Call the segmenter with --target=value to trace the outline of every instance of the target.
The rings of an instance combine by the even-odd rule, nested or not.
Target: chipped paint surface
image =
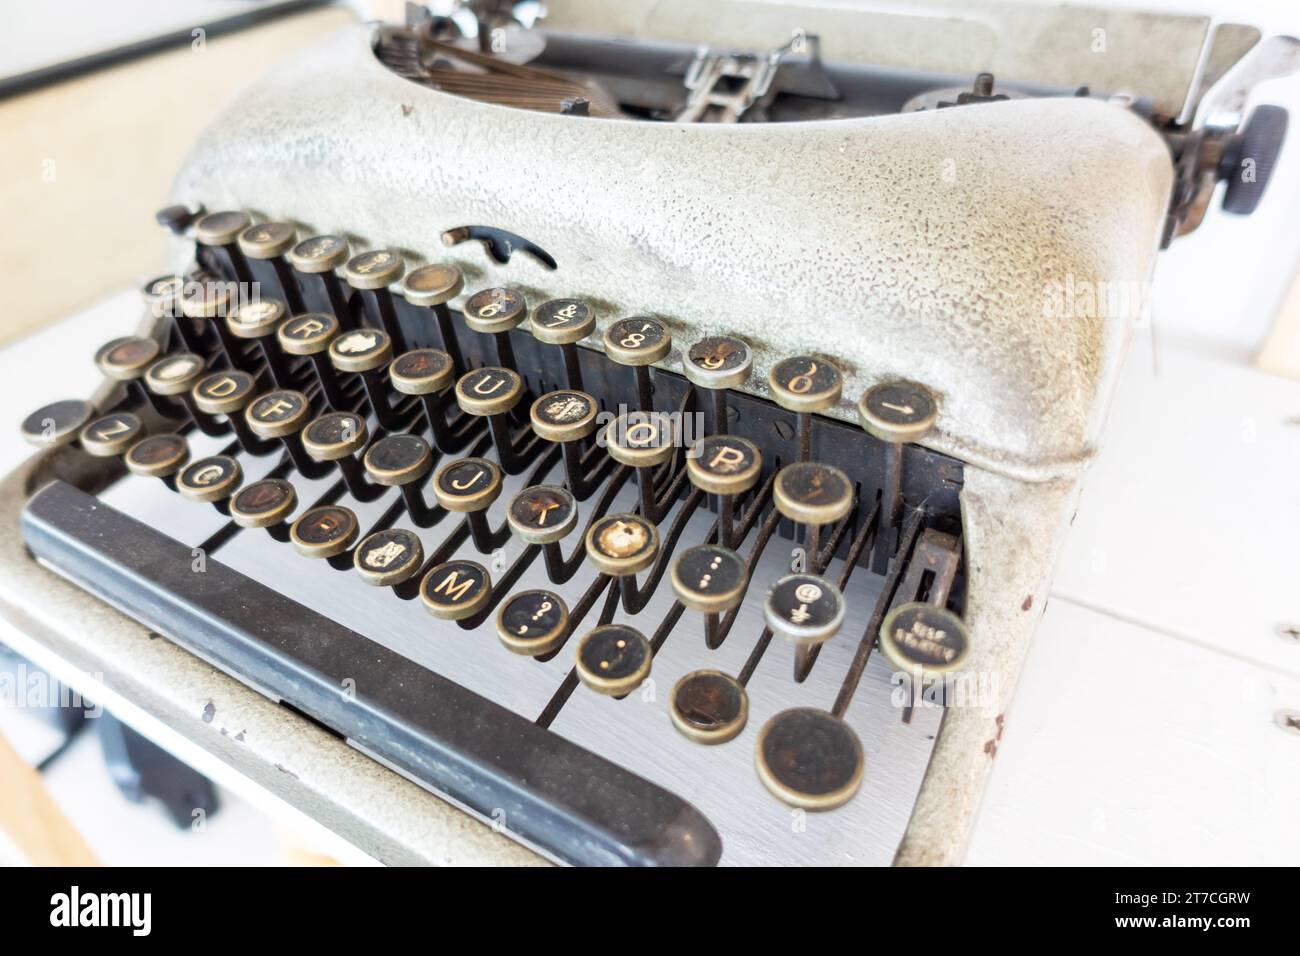
[[[176,181],[172,199],[298,221],[307,232],[344,231],[358,247],[400,248],[411,266],[426,259],[455,262],[467,272],[466,294],[490,284],[515,284],[533,301],[579,295],[595,305],[603,326],[616,317],[651,312],[669,321],[679,346],[711,334],[738,334],[755,349],[750,389],[763,395],[771,363],[801,351],[834,355],[845,368],[845,402],[831,413],[854,421],[853,401],[869,383],[901,376],[924,382],[942,396],[937,432],[925,444],[990,469],[1036,481],[1075,474],[1091,456],[1117,368],[1141,304],[1125,301],[1115,315],[1051,315],[1044,304],[1054,284],[1145,283],[1151,274],[1173,172],[1164,142],[1148,125],[1120,107],[1079,98],[1023,100],[941,111],[813,123],[685,125],[563,117],[477,103],[414,86],[374,60],[366,27],[342,31],[270,73],[202,137]],[[467,224],[495,224],[540,244],[560,263],[554,273],[525,256],[497,267],[474,242],[444,250],[437,237],[446,229]],[[662,364],[678,368],[676,349]]]

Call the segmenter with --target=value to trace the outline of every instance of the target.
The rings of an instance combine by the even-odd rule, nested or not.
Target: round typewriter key
[[[400,486],[419,481],[430,471],[433,461],[432,452],[427,442],[419,436],[408,434],[396,434],[386,436],[374,442],[367,451],[363,460],[364,468],[374,482],[388,486]]]
[[[539,437],[556,442],[568,442],[585,438],[595,430],[598,406],[594,398],[585,392],[573,390],[557,390],[541,396],[531,405],[530,418],[533,430]]]
[[[366,372],[385,367],[392,359],[391,338],[382,330],[370,328],[360,328],[339,335],[330,342],[329,349],[330,358],[336,368],[345,372]]]
[[[539,305],[533,312],[531,319],[532,334],[539,341],[547,344],[562,345],[577,343],[591,335],[596,329],[595,313],[587,304],[577,299],[554,299]]]
[[[229,312],[231,305],[235,283],[219,280],[187,282],[181,302],[182,312],[187,317],[199,319],[211,319],[221,317]]]
[[[592,524],[587,533],[585,543],[588,558],[602,573],[618,576],[633,575],[649,567],[655,560],[659,542],[657,526],[638,515],[629,513],[604,516]]]
[[[31,444],[41,447],[51,447],[63,445],[75,440],[79,432],[90,420],[94,414],[94,408],[89,403],[79,400],[62,400],[39,408],[27,416],[22,422],[21,431],[25,440]]]
[[[429,307],[446,303],[461,293],[464,283],[462,272],[454,266],[442,264],[432,264],[417,268],[408,274],[403,283],[402,293],[407,301],[414,305]]]
[[[425,348],[406,352],[396,357],[390,365],[389,372],[394,389],[404,394],[423,395],[441,392],[452,384],[454,369],[452,359],[447,353],[437,349]]]
[[[748,701],[746,689],[733,677],[715,670],[706,669],[685,674],[672,688],[669,703],[669,713],[675,727],[684,735],[695,742],[705,744],[720,744],[735,738],[743,729],[748,719]]]
[[[365,419],[352,412],[331,412],[320,416],[309,423],[302,433],[302,443],[310,456],[319,461],[335,461],[354,454],[366,445],[369,435]]]
[[[236,242],[238,235],[252,224],[249,216],[241,211],[218,211],[201,216],[194,224],[194,234],[196,241],[204,245],[215,246],[224,246]]]
[[[484,458],[466,457],[449,463],[438,471],[433,481],[433,488],[436,500],[445,510],[460,513],[478,512],[488,507],[499,497],[502,487],[502,479],[500,470],[496,463]]]
[[[926,677],[950,673],[961,668],[970,652],[969,635],[961,618],[947,609],[926,603],[907,603],[894,608],[884,620],[879,635],[881,650],[889,661],[900,670],[912,672],[919,670]]]
[[[853,504],[853,486],[844,472],[837,468],[817,462],[796,462],[784,467],[778,472],[774,485],[774,501],[782,515],[796,522],[817,526],[834,523],[847,515]]]
[[[737,387],[745,382],[752,368],[752,354],[747,344],[736,338],[728,336],[711,336],[698,341],[687,350],[683,360],[683,369],[688,380],[699,387],[712,390]]]
[[[184,437],[174,434],[165,434],[144,438],[132,445],[125,454],[124,460],[129,470],[138,475],[150,477],[167,477],[176,473],[189,459],[189,447]]]
[[[121,454],[143,435],[144,427],[141,421],[136,415],[125,412],[116,412],[90,422],[81,429],[79,439],[82,448],[88,453],[96,457],[111,457]]]
[[[246,227],[238,236],[238,246],[245,256],[251,259],[265,260],[284,255],[294,244],[296,234],[293,226],[283,222],[267,222]]]
[[[200,410],[209,414],[232,414],[245,408],[251,400],[256,388],[256,383],[253,377],[246,372],[231,370],[210,374],[194,385],[191,393],[196,405]]]
[[[837,634],[845,615],[845,603],[839,589],[833,582],[813,574],[797,573],[780,578],[768,593],[764,606],[764,622],[775,633],[796,644],[813,645],[822,643]]]
[[[747,563],[733,550],[713,545],[701,545],[686,549],[678,554],[672,565],[671,580],[673,590],[678,600],[689,609],[711,614],[725,612],[737,606],[743,598],[748,580]]]
[[[161,351],[159,344],[151,338],[131,336],[114,339],[102,346],[95,355],[95,363],[107,377],[119,381],[131,381],[141,377],[148,366],[155,362]]]
[[[459,620],[472,616],[485,606],[491,594],[491,582],[488,570],[476,562],[461,560],[453,560],[437,566],[430,570],[421,581],[420,596],[426,610],[436,618],[447,620]]]
[[[671,335],[666,326],[657,320],[649,317],[631,317],[614,322],[606,328],[603,339],[606,354],[617,363],[630,366],[648,366],[664,358],[671,350]]]
[[[638,687],[650,674],[653,656],[649,641],[637,629],[621,624],[612,624],[595,628],[582,638],[576,650],[576,669],[582,682],[596,692],[611,696],[623,696]]]
[[[841,397],[843,382],[839,370],[827,360],[811,356],[798,356],[785,359],[773,365],[769,371],[768,382],[772,396],[777,403],[788,410],[802,413],[823,411],[836,405]]]
[[[459,379],[456,385],[456,399],[461,408],[469,415],[486,416],[501,414],[509,411],[517,405],[523,393],[522,378],[511,369],[486,366],[467,373]]]
[[[666,413],[657,411],[637,411],[621,415],[608,425],[605,433],[606,447],[611,456],[622,464],[640,468],[657,466],[671,459],[675,451],[676,433],[672,417]]]
[[[285,306],[280,300],[268,298],[243,303],[237,306],[226,319],[228,328],[237,338],[258,339],[271,335],[285,318],[286,312]]]
[[[306,313],[282,322],[277,331],[277,339],[281,349],[288,354],[297,355],[312,355],[326,351],[334,337],[338,334],[340,328],[338,320],[334,316],[327,313]]]
[[[268,527],[279,524],[291,514],[297,503],[296,494],[292,485],[282,479],[263,479],[252,483],[239,490],[232,499],[230,505],[231,518],[239,526],[249,528]]]
[[[176,483],[177,492],[187,499],[200,502],[217,502],[228,498],[238,486],[242,477],[242,472],[237,460],[228,456],[221,455],[198,460],[188,465],[179,473]]]
[[[535,485],[523,489],[514,496],[507,511],[507,520],[514,533],[527,543],[546,544],[558,541],[565,537],[576,525],[578,514],[576,501],[571,493],[562,487],[551,485]]]
[[[174,315],[179,309],[179,305],[184,289],[184,278],[178,275],[163,275],[145,282],[140,289],[144,303],[150,307],[150,314],[157,318]]]
[[[332,235],[322,235],[306,239],[298,243],[289,250],[287,258],[291,265],[300,272],[311,274],[331,272],[347,261],[349,250],[347,241],[341,237]]]
[[[301,392],[293,390],[275,390],[259,396],[245,410],[245,417],[249,426],[258,437],[265,439],[285,437],[301,430],[311,410],[306,396]]]
[[[417,534],[405,529],[385,529],[368,536],[359,543],[354,552],[354,567],[365,583],[380,587],[397,585],[409,579],[419,571],[424,559],[421,542]]]
[[[291,540],[296,550],[305,557],[328,558],[346,552],[358,536],[358,522],[354,513],[346,507],[330,505],[315,507],[307,510],[294,522],[290,530]]]
[[[933,395],[925,386],[910,382],[895,382],[875,385],[863,393],[858,405],[860,423],[869,433],[885,442],[900,444],[918,441],[925,436],[934,425],[937,418],[937,404]]]
[[[514,653],[529,656],[544,655],[556,649],[567,637],[569,620],[567,605],[558,595],[546,590],[526,590],[510,596],[499,610],[496,621],[498,636],[505,647]]]
[[[756,749],[756,764],[759,777],[772,794],[788,805],[809,810],[831,810],[843,805],[857,792],[863,776],[864,758],[862,747],[856,735],[844,721],[825,711],[811,708],[795,708],[779,713],[769,720],[759,732]]]
[[[480,291],[467,298],[462,311],[468,326],[475,331],[486,333],[507,332],[517,327],[526,316],[527,307],[524,295],[517,290],[497,287]]]
[[[180,395],[190,391],[205,370],[205,362],[200,356],[187,352],[171,354],[155,362],[145,371],[144,380],[149,390],[158,395],[169,396]]]
[[[354,288],[361,290],[377,290],[384,289],[401,279],[404,272],[404,263],[401,255],[391,250],[381,249],[359,254],[348,260],[344,267],[344,279]]]
[[[741,437],[729,435],[712,435],[698,441],[691,448],[686,458],[688,475],[694,485],[704,491],[716,494],[740,494],[755,486],[761,471],[761,455],[755,443]]]

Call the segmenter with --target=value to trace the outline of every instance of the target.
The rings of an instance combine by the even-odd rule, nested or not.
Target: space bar
[[[512,834],[563,862],[584,865],[713,865],[721,855],[721,838],[700,811],[674,795],[290,599],[209,557],[204,573],[191,571],[191,548],[57,480],[36,493],[23,509],[22,530],[31,552],[76,583],[184,647],[267,690],[382,759],[486,818],[503,819]]]

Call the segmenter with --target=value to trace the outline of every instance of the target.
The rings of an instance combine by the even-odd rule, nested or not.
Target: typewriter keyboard
[[[411,268],[396,250],[353,251],[342,236],[300,236],[294,227],[228,212],[191,215],[169,209],[170,225],[196,239],[190,270],[146,283],[153,334],[112,339],[93,358],[117,384],[110,402],[62,401],[33,412],[22,425],[32,443],[92,465],[35,492],[24,514],[24,532],[36,557],[88,590],[554,859],[576,863],[888,863],[905,827],[944,712],[919,702],[919,688],[960,668],[970,642],[962,623],[961,463],[920,446],[937,415],[936,396],[923,384],[893,380],[845,397],[833,355],[788,356],[757,373],[749,343],[725,336],[693,337],[687,325],[653,316],[606,316],[580,298],[546,300],[509,285],[468,289],[460,269],[440,263]],[[823,414],[857,398],[858,425]]]

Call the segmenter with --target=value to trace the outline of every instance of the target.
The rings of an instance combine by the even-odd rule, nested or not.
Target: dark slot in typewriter
[[[1179,132],[1175,165],[1158,98],[1114,99],[1046,84],[995,94],[990,76],[940,87],[932,74],[880,75],[807,63],[689,51],[667,33],[624,60],[655,78],[639,85],[615,76],[620,46],[557,29],[538,65],[525,67],[449,40],[446,23],[347,30],[254,88],[196,149],[158,220],[174,234],[170,271],[143,286],[149,314],[138,334],[105,341],[93,357],[109,384],[91,400],[63,400],[30,413],[22,429],[43,451],[23,475],[22,535],[41,565],[553,860],[583,864],[949,862],[959,858],[1010,694],[1137,310],[1069,316],[1043,308],[1053,284],[1145,280],[1159,245],[1186,227],[1197,194],[1223,178],[1191,159],[1204,140]],[[1225,152],[1246,147],[1220,130]]]

